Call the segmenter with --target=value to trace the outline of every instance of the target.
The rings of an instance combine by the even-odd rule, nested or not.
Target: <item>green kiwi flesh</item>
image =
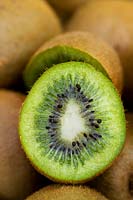
[[[60,200],[79,200],[108,200],[103,195],[94,190],[84,186],[72,186],[56,185],[53,185],[45,187],[38,191],[33,194],[26,199],[27,200],[42,200],[46,199],[53,200],[57,199]]]
[[[30,90],[34,83],[41,74],[46,70],[56,64],[70,61],[74,61],[85,62],[90,64],[94,67],[99,71],[100,71],[108,77],[108,75],[104,68],[102,66],[97,60],[87,53],[84,52],[78,49],[64,45],[58,45],[56,46],[48,49],[38,54],[34,57],[33,57],[27,66],[24,72],[24,82],[28,89]]]
[[[125,118],[122,104],[119,96],[115,88],[110,80],[100,72],[90,65],[82,62],[67,62],[65,63],[57,64],[46,71],[35,83],[29,93],[25,101],[20,114],[19,132],[22,145],[28,157],[35,168],[40,172],[49,178],[58,182],[73,183],[85,182],[105,170],[113,161],[118,155],[122,149],[125,138]]]

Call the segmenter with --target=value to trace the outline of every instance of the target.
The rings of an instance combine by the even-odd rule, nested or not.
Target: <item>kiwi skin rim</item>
[[[43,51],[38,54],[34,57],[31,60],[27,66],[23,74],[25,84],[29,90],[30,89],[31,89],[34,83],[41,74],[53,65],[60,63],[64,63],[67,62],[71,61],[84,62],[90,64],[98,71],[100,71],[106,76],[110,79],[106,71],[102,65],[100,64],[98,60],[94,58],[90,55],[76,48],[70,47],[66,45],[58,45],[51,48],[50,48],[45,51]],[[60,62],[59,61],[60,59]]]
[[[103,172],[105,170],[113,163],[114,159],[113,159],[111,163],[107,164],[105,168],[103,166],[103,170],[102,170],[95,174],[94,176],[88,178],[89,179],[85,179],[81,181],[82,180],[75,181],[75,180],[70,182],[70,180],[67,182],[67,181],[62,179],[62,180],[57,178],[55,179],[52,177],[48,175],[43,171],[42,171],[36,166],[34,166],[33,162],[32,164],[37,170],[38,171],[42,174],[49,178],[50,179],[55,181],[56,182],[66,183],[71,183],[75,184],[79,183],[83,183],[89,180],[90,180],[96,176],[97,176]],[[124,136],[125,138],[124,134],[122,138],[121,145],[118,147],[120,147],[117,153],[117,156],[120,152],[124,142]],[[21,133],[21,129],[22,129],[19,125],[19,130],[21,142],[23,146],[24,150],[25,149],[23,144],[25,143],[23,141],[22,143]],[[52,68],[48,70],[49,71],[43,72],[48,76],[50,71],[54,70]],[[71,64],[72,66],[72,63],[76,63],[77,66],[78,62],[71,62]],[[36,84],[35,82],[35,88],[37,83],[38,84],[39,81],[38,80]],[[62,65],[66,65],[70,64],[70,63],[66,64],[68,63]],[[54,67],[58,68],[58,66],[53,67],[56,68]],[[103,73],[99,72],[97,72],[101,74]],[[20,121],[21,119],[21,114],[20,116]],[[89,64],[85,64],[83,65],[87,65]],[[35,89],[34,87],[34,91],[35,93]],[[21,113],[22,115],[22,110]],[[93,68],[92,66],[91,68]],[[122,127],[124,128],[124,126]],[[122,130],[124,131],[124,129]],[[60,69],[61,71],[61,68]],[[41,78],[42,80],[42,77]]]

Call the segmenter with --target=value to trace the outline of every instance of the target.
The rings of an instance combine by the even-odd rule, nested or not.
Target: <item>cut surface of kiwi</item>
[[[22,145],[28,157],[37,170],[51,179],[58,182],[73,183],[85,182],[105,170],[113,161],[121,151],[125,138],[125,121],[123,107],[118,94],[111,81],[105,76],[90,65],[86,63],[78,62],[66,62],[52,67],[45,72],[34,84],[25,101],[20,115],[19,132]]]
[[[121,93],[123,83],[122,76],[123,78],[122,70],[119,59],[117,55],[113,49],[105,43],[94,36],[88,33],[84,32],[70,32],[72,33],[68,33],[62,34],[52,39],[44,44],[35,54],[31,59],[24,72],[24,78],[26,86],[30,89],[36,80],[45,70],[54,65],[60,63],[71,61],[76,61],[85,62],[90,64],[95,68],[103,73],[110,78],[120,93]]]
[[[94,190],[84,186],[70,186],[52,185],[43,188],[30,196],[25,200],[43,200],[47,199],[52,200],[56,199],[61,200],[80,200],[108,200],[103,195]]]

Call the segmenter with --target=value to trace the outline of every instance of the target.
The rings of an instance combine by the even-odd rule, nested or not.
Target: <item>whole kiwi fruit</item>
[[[99,70],[95,69],[92,62],[89,64],[82,61],[73,61],[63,62],[61,63],[57,64],[45,71],[39,79],[35,82],[26,99],[24,102],[20,115],[19,128],[20,137],[23,148],[34,167],[41,173],[52,180],[59,182],[76,184],[85,182],[100,174],[101,173],[112,164],[113,160],[117,157],[121,150],[125,139],[125,120],[123,108],[119,95],[112,82],[112,81]],[[48,52],[50,56],[55,56],[57,52],[52,49],[52,54]],[[62,60],[65,60],[61,53],[56,57]],[[69,55],[67,51],[70,48],[66,47],[65,55]],[[69,54],[75,56],[75,49],[73,54]],[[83,55],[80,52],[77,56]],[[42,65],[44,67],[43,62]]]
[[[25,199],[28,200],[43,200],[47,199],[52,200],[58,199],[59,200],[78,200],[107,200],[103,195],[94,190],[84,186],[70,186],[53,185],[45,187],[38,191],[33,194],[27,198]]]
[[[55,37],[49,41],[44,44],[33,56],[29,62],[24,72],[24,80],[28,88],[29,89],[30,89],[37,78],[47,69],[55,64],[71,61],[78,61],[85,62],[90,64],[99,71],[101,71],[112,80],[112,81],[120,93],[121,93],[123,85],[123,76],[122,69],[119,58],[118,57],[115,51],[107,44],[93,35],[86,32],[73,32],[69,33],[65,33]]]
[[[133,150],[133,113],[128,113],[126,114],[127,124],[127,136],[125,146],[121,154],[113,165],[113,166],[100,176],[98,177],[91,183],[93,187],[97,188],[97,190],[101,192],[106,196],[112,200],[131,200],[133,197],[133,158],[132,154]]]
[[[22,104],[25,98],[23,95],[12,91],[2,89],[1,91],[0,89],[0,199],[3,200],[23,200],[26,196],[30,194],[34,191],[36,182],[38,178],[36,173],[29,163],[29,162],[26,158],[24,153],[21,148],[18,135],[18,121],[19,111]]]
[[[132,24],[133,20],[133,1],[117,0],[108,0],[110,1],[104,0],[91,0],[88,2],[76,11],[73,16],[68,23],[67,27],[66,29],[70,31],[76,30],[85,31],[89,31],[107,41],[118,53],[122,63],[124,71],[124,80],[125,84],[124,89],[124,99],[127,104],[125,106],[133,108],[132,104],[133,98],[133,73],[131,73],[133,69],[133,28]]]
[[[58,18],[52,9],[47,2],[40,0],[22,0],[24,1],[18,0],[0,0],[0,87],[7,87],[16,82],[20,75],[25,65],[30,57],[42,43],[57,34],[61,32],[61,26]]]

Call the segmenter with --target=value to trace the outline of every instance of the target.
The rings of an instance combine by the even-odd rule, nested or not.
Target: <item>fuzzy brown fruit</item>
[[[126,115],[127,121],[127,137],[126,141],[125,146],[121,154],[111,168],[107,170],[104,174],[98,177],[92,182],[92,186],[96,188],[97,188],[97,190],[101,192],[106,196],[112,200],[131,200],[133,197],[133,158],[132,154],[133,150],[133,113],[129,113]]]
[[[70,21],[67,26],[67,30],[71,31],[76,30],[93,32],[92,33],[99,36],[105,40],[115,48],[119,55],[122,63],[123,64],[124,74],[124,80],[125,84],[124,89],[124,98],[126,101],[128,107],[130,103],[133,109],[132,103],[133,99],[133,72],[132,74],[133,66],[133,25],[132,27],[133,19],[133,1],[115,0],[108,0],[110,1],[104,0],[91,0],[84,6],[76,11],[74,15]]]
[[[21,94],[6,90],[0,90],[0,199],[5,200],[22,200],[33,191],[35,184],[36,184],[37,176],[35,172],[32,168],[25,156],[24,152],[22,151],[17,130],[18,128],[18,120],[19,112],[21,105],[24,101],[25,97]]]
[[[11,0],[0,0],[0,87],[5,87],[9,86],[16,81],[19,77],[25,65],[30,57],[43,42],[57,34],[61,31],[61,27],[58,19],[56,15],[52,9],[47,3],[40,0],[25,0],[21,1]]]
[[[41,73],[47,69],[47,63],[50,62],[51,66],[58,63],[72,61],[78,61],[85,62],[87,61],[89,55],[89,63],[90,63],[96,67],[98,61],[102,67],[106,72],[120,93],[121,93],[123,85],[123,74],[122,69],[119,58],[118,57],[115,51],[107,44],[101,40],[89,33],[85,32],[70,32],[72,33],[68,33],[62,34],[52,39],[44,44],[33,56],[30,61],[24,73],[24,77],[26,84],[32,86],[33,82],[35,81],[34,78],[37,74],[41,75]],[[43,59],[43,53],[45,53],[45,51],[50,51],[47,58]],[[83,59],[83,54],[85,54],[84,58]],[[84,60],[86,57],[87,56],[87,60]],[[43,70],[42,68],[43,65]]]
[[[59,200],[92,200],[107,200],[104,196],[94,190],[88,188],[84,186],[66,186],[56,185],[53,185],[46,187],[35,193],[26,199],[27,200],[43,200],[47,199],[52,200],[58,199]]]

